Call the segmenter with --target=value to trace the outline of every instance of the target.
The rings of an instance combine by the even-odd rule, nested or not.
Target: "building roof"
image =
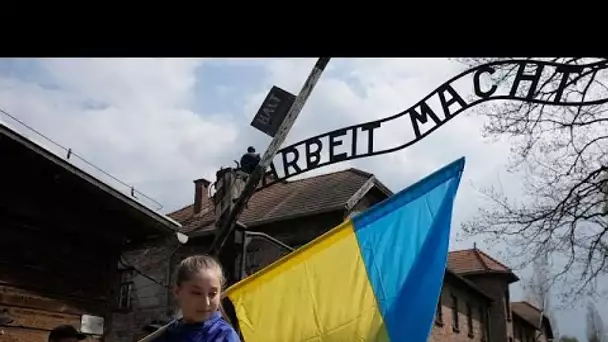
[[[344,209],[350,198],[372,178],[375,186],[388,197],[393,193],[376,179],[373,174],[354,168],[344,170],[289,182],[279,182],[259,190],[253,195],[239,220],[245,226],[250,227],[293,218]],[[490,300],[491,297],[463,275],[488,271],[510,273],[511,271],[508,267],[476,248],[469,250],[453,251],[449,253],[446,273],[457,281]],[[213,201],[206,196],[201,205],[201,209],[198,214],[194,214],[193,203],[168,215],[182,224],[182,232],[191,235],[199,233],[206,233],[212,230],[215,219],[215,211]]]
[[[535,306],[530,303],[525,301],[519,302],[512,302],[511,305],[512,312],[530,324],[537,329],[541,330],[541,310]],[[543,320],[542,325],[544,325],[549,335],[548,338],[553,338],[552,328],[548,319],[547,316],[543,315],[542,320]]]
[[[513,281],[519,280],[509,267],[477,248],[463,250],[451,251],[448,256],[448,268],[460,275],[468,275],[490,273],[500,273],[508,275],[512,277]]]
[[[180,224],[171,218],[149,207],[145,204],[111,186],[67,160],[58,156],[42,144],[25,136],[16,130],[6,126],[0,122],[0,140],[5,151],[10,151],[10,158],[3,160],[7,165],[14,164],[26,168],[40,168],[45,167],[48,172],[54,172],[55,181],[45,183],[46,185],[57,184],[58,176],[73,181],[73,186],[80,190],[91,205],[100,207],[104,210],[111,211],[118,217],[127,217],[132,222],[128,226],[128,231],[133,233],[133,238],[142,238],[146,236],[173,234],[180,228]],[[77,193],[74,189],[72,195],[68,197],[75,201]],[[28,172],[20,172],[19,177],[29,177]],[[43,176],[36,176],[35,180],[43,181]],[[59,187],[67,192],[71,191]],[[31,164],[26,165],[24,160]]]
[[[476,284],[469,280],[459,275],[452,271],[448,268],[446,268],[445,275],[445,280],[451,279],[459,282],[470,290],[482,296],[491,302],[494,301],[492,297],[487,293],[478,287]]]
[[[239,220],[248,227],[256,226],[273,222],[343,209],[348,201],[373,175],[355,168],[348,169],[298,180],[278,183],[260,189],[253,195]],[[212,229],[211,225],[215,222],[215,209],[211,199],[205,198],[202,203],[201,210],[198,214],[194,215],[193,204],[169,214],[169,216],[182,224],[182,232],[189,233],[198,230]],[[393,193],[375,178],[374,185],[388,197]]]

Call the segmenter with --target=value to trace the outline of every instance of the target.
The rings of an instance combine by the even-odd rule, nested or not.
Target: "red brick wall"
[[[513,340],[516,342],[533,342],[538,334],[538,331],[534,328],[527,322],[518,317],[519,316],[514,315],[511,326],[512,326],[513,336]]]
[[[490,310],[490,324],[491,334],[490,338],[491,342],[509,342],[508,337],[513,337],[512,328],[510,322],[507,318],[507,303],[505,295],[509,289],[509,285],[505,278],[500,275],[492,274],[487,274],[485,275],[469,276],[465,277],[472,281],[481,289],[493,298],[494,302]]]
[[[465,290],[461,287],[457,287],[447,282],[444,282],[441,298],[442,319],[441,323],[436,321],[431,332],[429,339],[430,342],[451,341],[462,341],[479,342],[484,341],[483,327],[480,318],[480,307],[482,312],[487,309],[486,299],[482,298],[481,296]],[[453,327],[453,309],[451,295],[455,295],[458,303],[458,330]],[[468,328],[467,302],[471,303],[472,309],[472,332]]]
[[[169,290],[133,271],[131,279],[133,283],[133,289],[131,293],[131,309],[126,311],[115,311],[113,315],[110,330],[106,338],[106,342],[132,342],[143,336],[142,328],[156,319],[164,319],[168,317],[167,302],[171,297]],[[148,276],[163,284],[168,284],[168,259],[178,245],[175,238],[167,240],[159,240],[151,242],[143,249],[123,254],[126,261]],[[118,294],[118,282],[116,285]]]

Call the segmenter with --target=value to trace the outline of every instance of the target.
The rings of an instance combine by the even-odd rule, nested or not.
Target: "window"
[[[124,310],[126,311],[131,309],[131,300],[132,286],[132,282],[127,282],[129,283],[125,283],[121,284],[119,296],[119,303],[118,307],[120,310]]]
[[[436,309],[435,322],[437,325],[442,326],[443,326],[443,321],[442,306],[441,301],[442,303],[442,295],[440,294]]]
[[[467,322],[468,336],[470,337],[474,337],[473,317],[473,311],[472,306],[470,302],[467,302],[466,306],[467,316]]]
[[[127,311],[131,310],[132,306],[132,302],[133,280],[132,282],[133,274],[133,269],[124,269],[119,271],[120,275],[120,283],[118,297],[118,301],[117,305],[119,311]]]
[[[458,299],[456,295],[452,294],[451,296],[452,302],[452,323],[453,331],[455,332],[459,332],[459,325],[458,304]]]

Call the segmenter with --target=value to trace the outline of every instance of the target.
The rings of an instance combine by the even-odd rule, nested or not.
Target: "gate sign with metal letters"
[[[295,100],[296,96],[276,86],[273,86],[253,119],[251,125],[271,137],[274,137],[290,108]]]
[[[608,92],[597,83],[593,81],[599,73],[608,71],[608,61],[579,65],[571,65],[545,61],[525,60],[510,60],[483,64],[465,71],[449,80],[411,107],[397,114],[384,118],[338,129],[312,137],[285,147],[278,151],[266,174],[271,177],[265,186],[272,184],[317,168],[343,161],[390,153],[406,148],[421,140],[466,109],[491,100],[517,100],[534,104],[560,106],[588,106],[602,104],[608,102]],[[496,68],[517,70],[514,77],[497,81],[499,73]],[[581,87],[589,87],[586,92],[573,91]],[[267,99],[273,96],[272,90]]]

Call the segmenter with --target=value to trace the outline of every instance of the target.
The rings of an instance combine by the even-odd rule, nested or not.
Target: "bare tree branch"
[[[467,235],[486,235],[490,241],[507,241],[511,258],[520,261],[518,267],[525,267],[546,254],[560,256],[566,264],[551,276],[551,282],[565,285],[564,299],[574,300],[594,290],[595,279],[608,273],[608,105],[561,107],[522,102],[503,102],[499,104],[482,105],[478,113],[486,117],[483,133],[485,137],[497,138],[506,136],[512,144],[508,171],[523,175],[523,196],[513,199],[493,187],[480,190],[489,200],[489,206],[480,209],[478,216],[462,225]],[[597,98],[599,91],[605,96],[608,92],[608,73],[603,69],[593,69],[579,74],[573,73],[566,82],[570,86],[561,94],[562,98]],[[556,95],[557,83],[562,82],[561,77],[555,69],[543,73],[534,94],[535,98],[548,98]],[[608,62],[606,58],[554,58],[548,60],[573,66],[594,62]],[[515,69],[505,67],[495,73],[492,81],[505,83],[515,77]],[[459,60],[471,66],[499,60],[475,58]]]

